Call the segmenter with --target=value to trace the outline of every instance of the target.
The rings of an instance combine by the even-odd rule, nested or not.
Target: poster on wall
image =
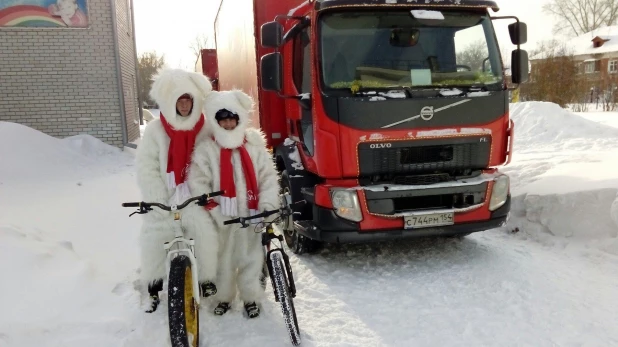
[[[88,27],[88,16],[86,0],[2,0],[0,3],[0,27],[35,27],[58,28],[65,28],[69,27],[82,28]]]

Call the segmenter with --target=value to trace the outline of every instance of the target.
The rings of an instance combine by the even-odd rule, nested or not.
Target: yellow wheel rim
[[[198,314],[199,314],[197,305],[194,299],[193,284],[192,280],[193,280],[191,269],[190,267],[187,267],[185,271],[184,288],[184,309],[186,322],[186,326],[187,338],[190,346],[194,347],[198,346],[199,331],[198,322]]]

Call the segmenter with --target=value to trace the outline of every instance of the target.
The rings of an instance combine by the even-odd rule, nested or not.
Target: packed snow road
[[[607,158],[617,158],[618,130],[602,130],[570,113],[555,121],[573,125],[571,130],[551,135],[552,124],[537,123],[539,115],[562,112],[543,104],[523,103],[514,108],[513,116],[520,129],[516,151],[522,154],[505,170],[513,177],[514,199],[509,226],[457,239],[424,239],[366,245],[329,246],[316,255],[291,256],[298,291],[295,303],[305,346],[618,346],[618,225],[617,180],[618,170]],[[141,217],[127,218],[131,210],[120,207],[120,202],[138,200],[132,154],[119,152],[87,136],[57,140],[22,126],[0,122],[0,269],[4,279],[0,285],[0,346],[168,346],[166,299],[155,314],[144,314],[141,301],[144,291],[137,282],[139,268],[137,238]],[[225,317],[211,315],[215,303],[209,300],[201,310],[201,346],[290,346],[279,307],[270,293],[259,319],[245,319],[238,301]],[[590,172],[578,176],[571,165],[596,167],[606,173],[595,179]],[[577,144],[585,142],[597,152],[584,155]],[[536,130],[540,138],[554,137],[544,144],[534,140],[531,132]],[[534,193],[543,186],[545,193]]]

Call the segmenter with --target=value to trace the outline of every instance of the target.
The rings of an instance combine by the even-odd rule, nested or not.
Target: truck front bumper
[[[447,236],[463,235],[492,229],[504,226],[509,216],[511,196],[509,195],[505,204],[495,211],[491,213],[491,218],[487,220],[459,223],[453,225],[411,229],[361,230],[359,224],[347,221],[339,217],[331,210],[323,208],[314,205],[314,220],[310,223],[296,224],[297,229],[302,235],[317,241],[332,243],[362,243],[376,241],[383,241],[422,237]]]
[[[496,198],[500,205],[493,212],[490,208],[496,179],[505,176],[495,171],[481,175],[440,184],[409,186],[370,186],[343,188],[334,185],[324,186],[316,185],[312,194],[306,194],[305,199],[311,201],[311,219],[295,222],[295,229],[302,235],[311,239],[331,243],[346,243],[376,241],[431,236],[446,236],[466,234],[496,228],[505,224],[510,211],[511,197],[508,189],[501,198]],[[331,202],[330,192],[345,189],[352,198],[357,194],[358,202],[348,206],[358,205],[363,217],[357,223],[340,215],[340,210],[336,210]],[[450,224],[448,220],[427,225],[417,219],[423,215],[429,215],[433,218],[452,218]],[[495,192],[504,191],[503,186]]]

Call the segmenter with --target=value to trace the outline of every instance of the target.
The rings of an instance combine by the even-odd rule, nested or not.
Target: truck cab
[[[405,0],[310,0],[280,13],[268,23],[255,18],[259,89],[260,119],[273,150],[275,162],[281,173],[282,190],[290,193],[294,201],[306,200],[307,204],[281,225],[290,249],[298,253],[314,251],[322,242],[337,243],[377,241],[410,237],[463,235],[504,225],[510,209],[509,177],[498,171],[511,159],[514,125],[509,116],[508,83],[520,84],[528,78],[528,54],[518,46],[526,42],[526,26],[514,17],[492,17],[489,12],[499,10],[494,0],[446,0],[438,2],[412,2]],[[507,78],[493,24],[496,19],[515,19],[508,27],[512,43],[517,45],[511,56],[511,82]],[[255,1],[254,14],[267,3]],[[282,134],[268,129],[281,129]]]

